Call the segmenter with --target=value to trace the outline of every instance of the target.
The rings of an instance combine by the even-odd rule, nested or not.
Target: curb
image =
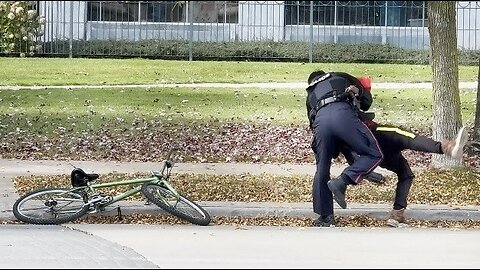
[[[316,218],[319,216],[313,212],[311,203],[286,203],[264,202],[229,202],[197,201],[212,217],[279,217],[302,218]],[[453,207],[446,205],[422,205],[416,204],[408,207],[405,215],[407,219],[411,219],[427,221],[480,221],[480,208],[472,206],[458,207]],[[171,215],[155,205],[137,201],[120,202],[109,207],[107,211],[88,215],[111,216],[119,215],[116,210],[119,205],[122,215],[144,214],[156,216]],[[342,209],[335,205],[335,215],[344,217],[348,216],[361,215],[377,219],[387,219],[391,209],[391,205],[387,204],[366,204],[350,203],[346,209]],[[5,210],[0,213],[0,222],[4,223],[16,220],[11,210]]]

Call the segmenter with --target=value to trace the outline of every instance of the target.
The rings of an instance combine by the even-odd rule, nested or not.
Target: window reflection
[[[313,10],[313,25],[348,25],[371,26],[426,26],[425,16],[426,16],[424,1],[285,1],[285,21],[286,25],[301,25],[310,24],[310,10]],[[384,21],[387,17],[387,22]]]
[[[92,21],[136,21],[159,22],[187,22],[188,20],[186,13],[188,8],[190,8],[192,13],[192,21],[200,23],[204,22],[217,23],[238,23],[238,1],[190,1],[191,6],[187,8],[188,1],[87,1],[87,20]]]

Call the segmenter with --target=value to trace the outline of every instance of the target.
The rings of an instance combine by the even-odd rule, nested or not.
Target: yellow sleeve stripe
[[[415,138],[416,136],[416,135],[410,132],[402,130],[398,128],[390,127],[377,127],[376,130],[379,131],[384,131],[395,132],[402,135],[412,138]]]

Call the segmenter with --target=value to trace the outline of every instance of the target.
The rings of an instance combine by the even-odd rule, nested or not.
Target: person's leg
[[[348,184],[356,184],[363,180],[365,177],[379,165],[383,158],[383,154],[377,141],[368,127],[363,123],[359,119],[354,112],[343,108],[333,111],[331,115],[331,127],[335,136],[339,139],[339,143],[345,143],[351,149],[358,154],[358,158],[349,166],[335,179],[328,181],[327,185],[332,192],[334,200],[343,208],[346,208],[345,193]]]
[[[395,192],[395,197],[393,205],[393,208],[387,221],[387,225],[394,227],[398,227],[407,223],[404,216],[404,212],[407,206],[407,201],[411,186],[415,177],[407,161],[400,152],[390,152],[387,150],[385,150],[385,160],[379,165],[382,167],[396,173],[398,180]]]
[[[425,136],[415,134],[397,127],[385,126],[378,125],[374,132],[375,136],[381,141],[381,145],[394,145],[396,149],[403,150],[409,149],[411,150],[425,152],[430,153],[434,153],[443,154],[441,146],[441,142],[437,141]]]
[[[358,157],[358,155],[351,150],[347,145],[343,144],[338,148],[340,149],[340,153],[344,156],[348,164],[351,165],[355,162]],[[382,174],[373,171],[371,172],[365,176],[365,179],[375,183],[384,183],[386,179]]]
[[[325,129],[319,128],[314,137],[312,144],[316,159],[316,171],[314,177],[312,189],[313,204],[314,212],[321,216],[314,223],[315,226],[328,226],[336,224],[334,218],[333,198],[332,194],[327,185],[327,181],[330,180],[330,172],[331,162],[333,154],[336,150],[336,140],[327,133]]]
[[[383,154],[378,142],[368,127],[364,124],[354,115],[350,119],[350,121],[340,122],[337,123],[335,133],[341,140],[347,144],[351,150],[358,154],[358,158],[348,167],[341,174],[347,176],[356,184],[363,180],[367,174],[374,170],[381,162],[383,159]]]
[[[394,144],[400,147],[401,151],[407,149],[429,153],[444,154],[458,159],[462,159],[463,149],[468,139],[468,134],[463,126],[453,140],[444,140],[441,142],[425,136],[415,134],[397,127],[385,126],[378,125],[375,131],[376,133],[382,136],[388,146],[389,145]]]

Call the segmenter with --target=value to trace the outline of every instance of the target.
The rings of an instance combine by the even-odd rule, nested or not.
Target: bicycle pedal
[[[92,209],[88,212],[91,214],[93,214],[103,212],[106,210],[105,206],[97,204],[91,207]]]

